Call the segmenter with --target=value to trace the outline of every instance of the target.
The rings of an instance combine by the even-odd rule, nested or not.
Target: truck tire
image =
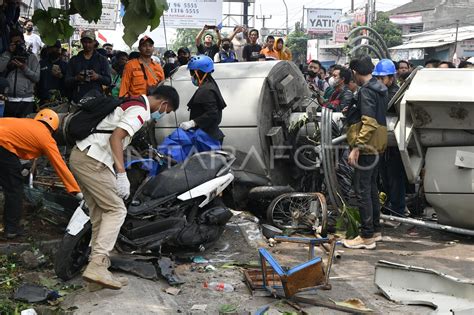
[[[81,270],[83,266],[87,264],[90,251],[91,229],[91,223],[87,222],[83,229],[78,234],[74,236],[67,233],[65,234],[59,247],[55,257],[54,268],[56,275],[63,280],[67,281],[75,277]]]

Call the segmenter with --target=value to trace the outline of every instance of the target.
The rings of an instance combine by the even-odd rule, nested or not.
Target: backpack
[[[107,96],[100,94],[87,94],[79,101],[78,108],[75,112],[68,115],[64,118],[62,129],[64,139],[70,144],[75,144],[76,141],[82,140],[94,133],[105,133],[112,134],[114,130],[100,130],[96,129],[97,125],[117,108],[126,102],[128,103],[125,109],[135,105],[147,107],[141,98],[118,99],[113,97]]]

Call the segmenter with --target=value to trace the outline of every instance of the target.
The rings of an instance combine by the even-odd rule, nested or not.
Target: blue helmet
[[[389,59],[381,59],[377,64],[372,74],[374,76],[385,76],[394,75],[396,72],[396,68],[394,62]]]
[[[205,73],[212,73],[214,70],[214,64],[213,60],[209,57],[205,55],[199,55],[197,56],[193,56],[190,60],[187,66],[188,71],[189,70],[199,70]]]

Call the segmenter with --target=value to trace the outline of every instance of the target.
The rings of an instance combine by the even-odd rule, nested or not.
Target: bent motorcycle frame
[[[190,190],[176,197],[180,200],[183,201],[205,197],[204,201],[199,204],[199,208],[203,208],[220,194],[230,185],[234,178],[233,174],[230,173],[213,179]],[[83,200],[79,206],[78,206],[70,220],[66,229],[66,233],[75,236],[83,229],[85,225],[90,219],[84,210],[85,203]]]

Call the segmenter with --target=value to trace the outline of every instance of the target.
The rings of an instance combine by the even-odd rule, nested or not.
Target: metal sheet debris
[[[425,305],[435,309],[435,314],[457,314],[464,313],[470,309],[474,309],[474,282],[453,277],[434,270],[425,268],[394,263],[382,260],[377,263],[375,269],[375,284],[388,299],[401,304],[414,305]]]

